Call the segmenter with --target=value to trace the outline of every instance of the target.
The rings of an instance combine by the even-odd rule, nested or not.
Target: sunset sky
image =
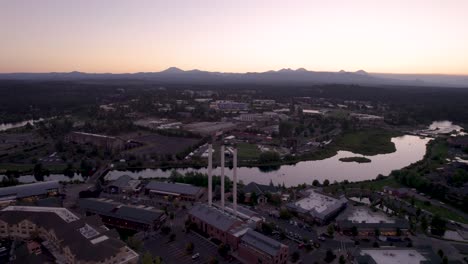
[[[0,1],[0,72],[65,72],[72,71],[121,73],[125,72],[158,71],[174,66],[187,70],[192,69],[232,72],[262,71],[304,67],[313,71],[365,70],[369,72],[468,74],[468,0],[333,0],[275,1],[237,0],[233,1],[173,0],[164,1],[150,0],[72,0],[18,0]]]

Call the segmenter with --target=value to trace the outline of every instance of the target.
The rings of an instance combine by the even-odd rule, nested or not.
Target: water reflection
[[[246,183],[253,181],[263,184],[267,184],[271,181],[275,184],[284,184],[287,186],[293,186],[304,183],[311,183],[316,179],[322,182],[326,179],[339,182],[344,180],[353,181],[359,181],[371,179],[375,179],[379,174],[387,175],[393,170],[400,169],[409,165],[422,159],[426,151],[426,146],[431,138],[422,138],[415,136],[406,135],[401,137],[392,138],[392,142],[395,144],[396,152],[365,157],[371,159],[371,163],[340,162],[340,158],[359,155],[348,151],[340,151],[333,157],[327,159],[315,161],[306,161],[300,162],[294,165],[283,165],[278,168],[270,167],[256,168],[242,167],[238,168],[238,173],[239,179]],[[111,180],[116,179],[122,175],[126,174],[136,178],[146,178],[169,177],[172,170],[150,169],[146,169],[138,172],[126,171],[111,171],[106,175],[106,179]],[[179,169],[177,171],[181,173],[185,173],[191,171],[206,173],[208,169],[204,168],[197,169],[189,168]],[[225,172],[228,177],[232,177],[232,169],[226,167]],[[220,167],[213,169],[214,174],[220,175]]]

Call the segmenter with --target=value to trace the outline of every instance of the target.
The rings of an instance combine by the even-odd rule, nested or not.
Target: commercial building
[[[24,201],[33,201],[44,198],[58,196],[59,192],[60,185],[58,181],[49,181],[45,182],[41,182],[21,185],[0,188],[0,203],[13,203],[19,200]]]
[[[167,197],[176,198],[180,200],[189,201],[197,201],[204,196],[204,188],[194,186],[189,184],[177,183],[172,183],[156,181],[150,181],[145,187],[145,193],[150,196],[163,196]]]
[[[219,100],[210,104],[210,108],[220,111],[229,112],[233,112],[246,111],[249,109],[249,105],[246,103],[231,101],[223,100]]]
[[[156,230],[160,227],[167,217],[163,211],[155,209],[152,207],[138,206],[126,205],[118,203],[110,199],[98,198],[83,198],[79,200],[79,207],[88,215],[99,215],[105,224],[120,228],[141,231],[149,231]]]
[[[409,223],[405,220],[392,218],[381,212],[374,212],[366,207],[348,207],[337,219],[337,223],[343,233],[352,237],[353,233],[357,231],[357,236],[362,237],[375,236],[377,230],[379,231],[381,236],[387,236],[408,235]]]
[[[273,239],[263,235],[255,231],[249,229],[242,237],[239,244],[238,249],[238,253],[239,257],[243,262],[248,263],[260,263],[265,264],[269,263],[274,264],[284,264],[288,262],[288,247],[285,245]]]
[[[70,132],[65,138],[66,142],[71,142],[79,144],[91,144],[96,146],[105,148],[111,150],[121,150],[125,148],[125,142],[123,139],[116,137],[104,135],[90,133],[80,132]]]
[[[112,264],[137,263],[139,258],[138,254],[126,246],[124,242],[120,241],[116,232],[107,228],[100,223],[98,219],[92,218],[80,218],[65,208],[49,207],[10,206],[0,211],[0,237],[21,240],[27,240],[39,238],[43,241],[42,244],[54,257],[57,263],[107,263]]]
[[[357,264],[386,264],[390,263],[401,264],[436,264],[441,263],[441,259],[432,249],[428,248],[387,248],[383,249],[377,248],[372,248],[368,249],[362,249],[355,252],[355,259]]]
[[[141,182],[142,181],[134,179],[128,175],[122,175],[122,176],[106,185],[105,190],[109,193],[115,194],[124,193],[131,193],[136,192],[140,190],[140,186]]]
[[[193,133],[198,134],[205,136],[217,136],[229,131],[233,130],[237,125],[231,122],[195,122],[197,123],[192,123],[184,125],[183,126],[182,128]]]
[[[299,215],[306,220],[316,222],[320,224],[324,224],[328,222],[338,215],[347,205],[347,200],[344,196],[337,198],[330,196],[326,194],[322,193],[315,189],[309,189],[302,192],[301,195],[305,197],[294,202],[287,204],[286,207],[290,210],[295,212]]]

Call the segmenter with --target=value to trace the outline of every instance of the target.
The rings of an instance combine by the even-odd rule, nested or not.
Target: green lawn
[[[403,187],[401,184],[396,181],[393,177],[389,176],[379,180],[361,182],[353,183],[352,182],[349,186],[353,188],[360,188],[362,185],[364,189],[372,189],[378,191],[383,191],[383,188],[386,186],[394,188],[398,188]]]
[[[420,200],[416,199],[415,200],[415,206],[430,212],[434,214],[437,214],[444,218],[463,223],[468,224],[468,219],[467,219],[455,212],[450,210],[433,204],[429,205],[424,204],[424,202]],[[408,201],[410,201],[409,198]]]
[[[340,138],[336,141],[336,146],[338,150],[347,150],[356,153],[364,155],[373,155],[389,153],[395,152],[396,150],[394,143],[390,141],[392,137],[398,136],[398,134],[394,132],[383,130],[362,130],[358,131],[346,133]]]
[[[255,144],[253,144],[242,142],[237,145],[238,149],[238,156],[240,160],[257,159],[258,159],[261,153],[261,152]]]

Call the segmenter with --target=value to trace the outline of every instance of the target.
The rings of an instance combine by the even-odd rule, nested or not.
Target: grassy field
[[[415,199],[415,206],[430,212],[433,214],[435,214],[439,215],[444,218],[463,223],[468,224],[468,219],[467,219],[453,211],[447,209],[433,204],[429,205],[425,204],[423,201]]]
[[[242,142],[244,143],[239,143],[237,147],[238,147],[238,156],[240,160],[247,160],[254,159],[258,159],[261,153],[261,152],[256,145],[248,143]]]
[[[389,153],[395,152],[396,150],[394,143],[390,141],[392,137],[398,136],[398,134],[389,131],[381,130],[363,130],[359,131],[347,133],[337,140],[336,145],[337,150],[345,150],[364,155],[373,155]]]
[[[362,182],[352,183],[348,186],[352,188],[360,188],[361,186],[365,189],[372,189],[378,191],[382,191],[385,186],[391,187],[393,188],[397,188],[404,187],[399,183],[394,179],[395,178],[389,176],[382,179],[371,181],[366,181]]]

